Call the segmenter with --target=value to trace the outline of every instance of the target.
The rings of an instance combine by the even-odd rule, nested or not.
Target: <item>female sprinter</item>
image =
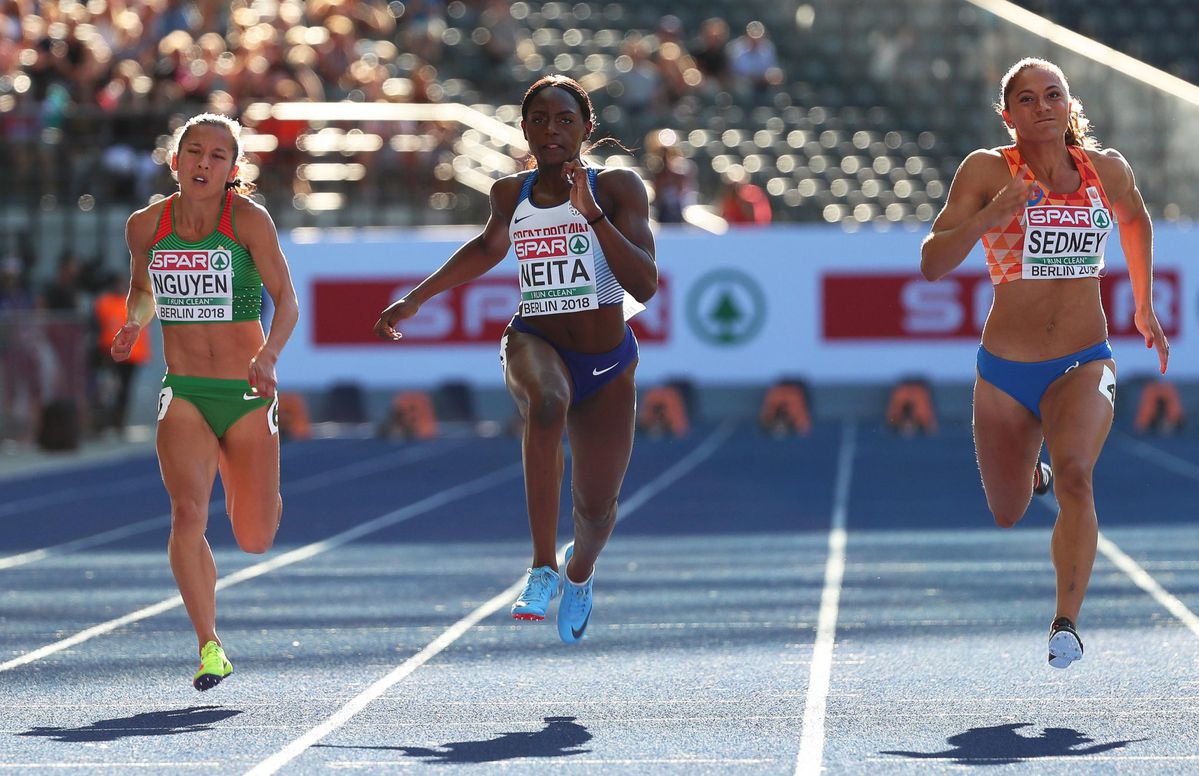
[[[1050,550],[1056,574],[1056,609],[1049,636],[1049,665],[1063,669],[1084,655],[1076,626],[1096,554],[1098,530],[1092,483],[1092,472],[1113,421],[1116,373],[1099,292],[1104,253],[1115,217],[1137,304],[1134,321],[1147,346],[1157,348],[1162,373],[1166,371],[1169,346],[1154,312],[1152,294],[1152,225],[1129,165],[1114,149],[1101,150],[1086,133],[1088,124],[1060,68],[1041,59],[1022,59],[1003,76],[998,109],[1015,143],[1011,146],[972,152],[957,171],[947,202],[922,246],[921,268],[925,277],[934,281],[956,268],[981,237],[995,293],[978,352],[974,404],[974,432],[978,463],[988,504],[998,526],[1013,527],[1023,516],[1034,488],[1047,489],[1051,473],[1059,509]],[[1052,472],[1037,459],[1044,438],[1053,467]]]
[[[657,276],[646,189],[633,170],[589,168],[581,159],[582,147],[596,125],[589,95],[576,81],[560,76],[546,76],[529,87],[522,101],[522,128],[536,167],[496,181],[490,192],[491,214],[483,232],[465,244],[413,291],[383,310],[374,328],[377,336],[398,341],[397,323],[415,315],[425,300],[490,271],[514,247],[520,270],[521,305],[500,343],[506,384],[524,420],[523,461],[533,553],[525,587],[511,609],[516,619],[543,620],[552,599],[564,593],[558,612],[558,632],[564,643],[577,643],[583,636],[591,614],[593,568],[616,523],[618,495],[631,453],[635,427],[635,372],[639,349],[622,311],[626,292],[641,303],[656,292]],[[555,547],[564,460],[562,437],[565,429],[571,445],[574,541],[559,569]]]
[[[241,152],[239,124],[223,116],[205,113],[191,119],[179,130],[170,163],[180,191],[131,215],[125,232],[132,260],[126,322],[114,338],[110,353],[117,362],[127,358],[138,335],[156,313],[162,324],[166,373],[159,397],[157,449],[162,477],[171,501],[172,526],[168,547],[169,561],[200,646],[200,667],[192,681],[197,690],[210,690],[233,671],[215,629],[216,567],[205,533],[212,487],[218,468],[226,494],[226,507],[239,546],[246,552],[263,553],[271,546],[281,519],[275,362],[298,321],[298,304],[273,222],[265,210],[245,196],[251,189],[235,177]],[[267,338],[259,321],[263,286],[276,305]]]

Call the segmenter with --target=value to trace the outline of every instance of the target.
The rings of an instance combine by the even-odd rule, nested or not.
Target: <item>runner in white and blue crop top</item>
[[[505,381],[524,421],[523,456],[533,552],[526,586],[512,609],[517,619],[544,619],[550,600],[566,590],[558,618],[559,636],[569,644],[579,641],[590,615],[590,581],[595,562],[615,525],[617,504],[634,437],[636,341],[626,322],[626,315],[655,294],[657,276],[646,189],[638,175],[629,169],[589,169],[581,159],[582,150],[596,123],[590,98],[577,82],[561,76],[547,76],[529,87],[522,103],[522,129],[537,168],[498,180],[490,191],[491,215],[485,227],[415,289],[383,311],[374,329],[380,338],[398,340],[397,324],[414,315],[430,297],[482,275],[514,252],[522,300],[500,346]],[[574,539],[568,568],[560,568],[555,547],[563,469],[562,433],[571,435]]]

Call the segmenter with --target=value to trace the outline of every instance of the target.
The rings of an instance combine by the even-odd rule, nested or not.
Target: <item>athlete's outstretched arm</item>
[[[989,229],[1006,223],[1025,207],[1030,185],[1023,180],[1023,168],[995,193],[998,165],[1004,165],[1003,158],[993,151],[981,150],[972,153],[963,161],[954,177],[946,204],[934,222],[931,231],[922,244],[921,257],[921,272],[927,280],[939,280],[961,264],[977,242]]]
[[[149,252],[158,209],[153,205],[133,213],[126,223],[126,240],[130,253],[130,285],[126,302],[126,322],[116,334],[110,348],[110,353],[115,361],[123,361],[127,359],[141,331],[155,315],[156,309],[149,272]]]
[[[1153,228],[1150,216],[1137,186],[1131,168],[1123,157],[1114,149],[1105,149],[1097,160],[1103,172],[1104,189],[1107,194],[1119,226],[1120,241],[1126,259],[1135,302],[1135,325],[1144,338],[1147,348],[1157,348],[1161,373],[1165,374],[1168,364],[1169,344],[1154,311],[1152,285]]]
[[[374,327],[375,334],[382,339],[399,340],[402,335],[394,327],[399,321],[414,316],[424,302],[445,291],[481,276],[503,260],[510,246],[509,225],[519,188],[519,176],[510,176],[494,183],[490,193],[491,213],[483,231],[456,250],[448,260],[401,299],[395,301],[381,313]]]
[[[299,313],[298,302],[287,264],[280,245],[276,228],[267,210],[251,200],[239,198],[237,216],[238,236],[252,256],[266,290],[275,306],[267,339],[249,364],[248,380],[259,396],[270,397],[275,394],[277,383],[275,367],[280,353],[295,328]]]

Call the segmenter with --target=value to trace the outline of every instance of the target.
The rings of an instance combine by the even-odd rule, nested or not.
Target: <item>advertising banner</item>
[[[661,229],[656,243],[661,288],[632,324],[642,347],[638,378],[646,383],[683,377],[707,385],[761,385],[789,376],[819,383],[886,383],[908,376],[963,382],[973,379],[974,356],[993,293],[979,248],[950,276],[931,284],[919,274],[919,252],[926,230],[844,231],[837,227],[799,226],[736,229],[719,236],[686,229]],[[498,353],[500,336],[520,303],[516,256],[511,255],[483,277],[433,299],[400,328],[405,337],[398,343],[378,340],[371,331],[379,312],[443,263],[475,230],[382,231],[299,230],[283,240],[301,306],[301,321],[279,364],[280,380],[295,388],[318,388],[345,379],[376,387],[430,387],[451,379],[485,387],[502,387]],[[1190,230],[1160,225],[1155,232],[1155,307],[1172,344],[1171,377],[1199,379],[1199,272],[1195,268]],[[1135,330],[1132,289],[1117,239],[1110,242],[1101,295],[1122,377],[1153,374],[1157,362]]]

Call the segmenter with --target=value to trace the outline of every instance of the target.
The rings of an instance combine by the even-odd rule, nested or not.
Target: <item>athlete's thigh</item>
[[[571,393],[571,381],[566,366],[554,348],[546,341],[535,335],[510,328],[504,337],[504,374],[506,386],[523,411],[534,398],[550,395],[569,400]]]
[[[1042,440],[1041,424],[1031,412],[1012,397],[979,376],[975,382],[973,417],[974,435],[977,458],[984,489],[992,506],[1002,506],[1006,496],[1010,496],[1022,514],[1031,492],[1032,475]]]
[[[1114,413],[1115,364],[1113,360],[1092,361],[1072,370],[1054,382],[1045,393],[1041,403],[1044,432],[1051,459],[1056,467],[1069,461],[1083,467],[1089,472],[1098,458],[1111,427]]]
[[[567,427],[572,459],[571,472],[572,490],[576,501],[599,507],[607,500],[617,498],[629,461],[635,433],[636,393],[634,374],[636,366],[635,361],[619,376],[569,410]]]
[[[220,441],[223,458],[221,470],[222,482],[230,497],[229,501],[233,506],[233,512],[230,516],[235,522],[242,519],[264,520],[273,523],[278,513],[279,479],[279,440],[277,425],[273,420],[275,409],[273,405],[257,408],[241,417],[228,428]]]
[[[164,485],[174,504],[190,503],[197,509],[202,509],[205,516],[217,467],[219,450],[217,438],[200,412],[192,403],[178,397],[160,397],[160,407],[156,433],[156,447]]]

